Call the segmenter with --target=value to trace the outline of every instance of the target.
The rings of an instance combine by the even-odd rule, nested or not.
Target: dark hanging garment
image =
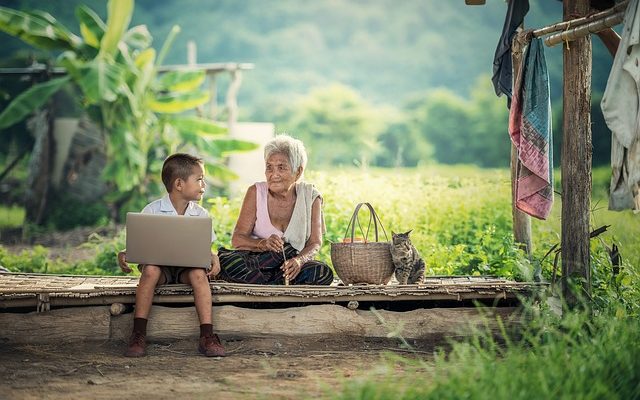
[[[496,94],[499,96],[504,93],[508,99],[508,106],[509,108],[512,95],[512,67],[511,50],[512,40],[516,30],[522,23],[526,14],[529,10],[529,4],[528,0],[510,0],[502,33],[495,53],[493,65],[493,75],[492,79]]]

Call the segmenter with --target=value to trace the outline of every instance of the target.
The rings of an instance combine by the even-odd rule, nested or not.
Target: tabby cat
[[[409,235],[412,230],[404,233],[397,233],[392,232],[392,239],[391,252],[393,263],[395,267],[395,274],[396,278],[400,284],[413,284],[418,282],[422,282],[424,276],[425,264],[418,251],[412,244],[410,240]]]

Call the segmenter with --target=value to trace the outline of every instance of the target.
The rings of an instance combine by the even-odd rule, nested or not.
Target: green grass
[[[17,228],[23,225],[25,215],[25,211],[23,207],[15,206],[0,206],[0,229],[7,228]]]
[[[530,280],[536,264],[552,246],[560,241],[560,217],[561,203],[557,197],[550,218],[546,221],[532,220],[533,264],[513,245],[512,232],[509,171],[505,169],[490,170],[467,166],[435,166],[410,169],[338,169],[306,172],[306,180],[315,184],[324,195],[324,211],[327,230],[319,258],[330,263],[330,242],[341,242],[348,234],[346,229],[356,204],[360,202],[370,202],[378,212],[389,239],[392,231],[405,231],[413,228],[412,240],[426,261],[428,274],[448,275],[453,274],[499,275],[512,278]],[[606,210],[606,188],[608,177],[605,169],[594,170],[594,197],[591,215],[593,229],[604,224],[612,225],[608,231],[592,242],[592,257],[595,277],[604,282],[611,272],[604,247],[617,242],[623,256],[625,272],[618,277],[621,285],[628,289],[635,280],[640,260],[640,216],[631,212],[614,212]],[[220,197],[206,200],[205,204],[211,211],[220,246],[230,246],[231,235],[242,201],[241,197],[229,199]],[[97,251],[98,259],[94,263],[104,267],[104,274],[115,274],[114,266],[107,262],[116,247],[102,243]],[[8,216],[0,219],[3,223],[18,224],[23,217],[23,210],[15,208],[0,208]],[[542,264],[542,271],[548,280],[551,276],[553,257],[547,257]],[[365,227],[368,220],[368,212],[362,211],[359,216]],[[385,239],[384,234],[380,232],[381,241]],[[80,269],[89,269],[86,264]]]
[[[594,316],[586,313],[569,313],[561,321],[547,315],[538,316],[529,322],[520,339],[497,343],[491,336],[480,333],[465,342],[455,343],[449,352],[440,351],[434,362],[420,361],[413,359],[395,359],[373,370],[387,369],[388,374],[373,373],[356,381],[345,381],[340,391],[329,394],[329,398],[342,400],[351,399],[401,400],[420,399],[591,399],[640,399],[640,332],[638,319],[621,312],[617,314],[607,311]],[[404,374],[397,374],[398,369],[404,370]]]

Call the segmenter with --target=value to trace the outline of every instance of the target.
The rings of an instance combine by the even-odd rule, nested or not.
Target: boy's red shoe
[[[127,351],[125,353],[125,357],[143,357],[146,353],[146,346],[145,335],[139,332],[133,332],[129,340]]]
[[[221,343],[218,336],[215,333],[211,336],[206,336],[200,337],[198,351],[202,354],[208,357],[222,357],[226,356],[224,348]]]

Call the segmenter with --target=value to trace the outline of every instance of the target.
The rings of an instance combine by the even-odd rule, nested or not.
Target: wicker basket
[[[360,203],[356,207],[345,234],[345,243],[331,243],[331,259],[335,270],[341,280],[346,284],[366,283],[371,284],[387,284],[394,273],[394,268],[391,256],[389,241],[378,242],[378,224],[387,239],[387,236],[378,216],[372,206],[368,203]],[[365,234],[358,218],[358,214],[364,204],[370,211],[369,221]],[[362,242],[355,242],[355,224],[359,226],[364,238]],[[375,242],[367,241],[372,221],[374,226]]]

